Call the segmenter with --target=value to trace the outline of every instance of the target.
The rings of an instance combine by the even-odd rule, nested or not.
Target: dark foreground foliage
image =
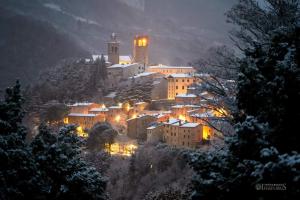
[[[0,103],[0,177],[0,199],[97,199],[106,199],[105,191],[106,181],[96,169],[88,166],[86,162],[80,158],[81,150],[81,141],[76,134],[76,127],[72,126],[62,127],[58,133],[52,133],[45,125],[41,125],[39,129],[39,133],[31,143],[25,142],[26,134],[26,130],[22,123],[24,113],[22,109],[23,99],[20,92],[20,85],[18,82],[15,86],[6,90],[5,100]]]

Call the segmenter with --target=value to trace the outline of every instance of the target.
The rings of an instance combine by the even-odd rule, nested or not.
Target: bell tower
[[[143,65],[143,67],[147,66],[149,63],[148,47],[149,45],[149,36],[145,35],[136,35],[134,39],[134,45],[133,52],[134,62],[139,63]]]
[[[107,49],[108,57],[108,63],[109,61],[112,65],[116,64],[119,64],[119,48],[120,44],[118,40],[117,42],[117,37],[115,33],[112,33],[111,36],[110,41],[108,43],[108,51]]]

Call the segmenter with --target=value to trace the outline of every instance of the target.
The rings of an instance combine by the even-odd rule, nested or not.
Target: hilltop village
[[[69,104],[70,112],[64,120],[65,124],[74,124],[78,125],[78,131],[82,137],[87,137],[89,130],[98,122],[108,122],[120,133],[115,143],[107,150],[113,154],[130,155],[138,145],[147,142],[154,143],[163,142],[174,147],[195,148],[209,144],[214,137],[221,137],[221,133],[217,131],[216,127],[211,125],[215,121],[221,122],[226,114],[226,110],[220,107],[212,107],[206,103],[215,97],[207,91],[200,90],[203,78],[210,76],[207,74],[200,74],[191,66],[169,66],[161,64],[151,64],[149,60],[149,50],[150,40],[149,36],[141,35],[135,36],[133,42],[133,55],[120,55],[120,43],[116,35],[113,32],[107,45],[107,55],[94,55],[90,58],[84,59],[84,64],[93,66],[97,63],[105,63],[105,68],[101,69],[108,76],[104,83],[109,92],[100,102],[80,102],[73,104]],[[139,85],[144,88],[150,86],[147,90],[150,98],[146,101],[142,99],[143,93],[142,90],[139,95],[126,96],[125,100],[121,101],[117,94],[118,89],[124,90],[135,85]],[[217,126],[223,126],[219,122]]]

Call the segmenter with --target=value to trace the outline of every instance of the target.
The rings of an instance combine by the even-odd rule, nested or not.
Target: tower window
[[[182,89],[184,89],[184,86],[182,86]]]

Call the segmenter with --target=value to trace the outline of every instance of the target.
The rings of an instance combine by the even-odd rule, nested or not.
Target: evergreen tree
[[[299,36],[299,25],[293,21],[284,27],[272,29],[263,36],[270,37],[264,41],[251,43],[252,47],[244,51],[245,55],[239,65],[238,91],[237,100],[239,111],[236,116],[236,134],[226,139],[228,146],[212,152],[191,154],[191,163],[197,175],[193,181],[194,192],[191,199],[231,199],[235,198],[258,199],[298,199],[300,195],[300,159],[298,142],[299,138],[297,123],[299,116],[299,107],[296,103],[300,101]],[[273,6],[283,6],[290,2],[299,5],[298,1],[270,1]],[[274,187],[270,190],[282,190],[280,191],[263,191],[262,184],[281,184]],[[251,16],[248,22],[253,26],[255,16]],[[292,17],[287,15],[288,19],[293,19],[297,16],[293,13]],[[247,7],[234,7],[240,11]],[[248,13],[242,16],[242,12],[238,12],[241,17],[247,17]],[[251,0],[241,1],[242,2],[254,2]],[[241,22],[246,19],[243,18],[237,21]],[[273,13],[276,16],[283,13]],[[246,30],[251,31],[254,26]],[[272,22],[272,18],[267,23]],[[257,22],[262,25],[261,21]],[[248,42],[252,41],[248,38]]]
[[[300,152],[300,147],[298,143],[300,136],[296,131],[298,128],[298,121],[300,118],[300,109],[297,102],[300,102],[300,66],[299,68],[300,60],[300,28],[298,27],[292,32],[288,34],[286,29],[279,29],[273,33],[273,39],[271,45],[260,45],[254,50],[247,51],[246,57],[241,64],[238,83],[238,92],[237,97],[239,109],[243,112],[241,120],[243,121],[246,115],[251,115],[256,117],[259,121],[268,123],[270,127],[271,131],[269,136],[275,146],[281,150],[287,151],[291,151],[295,150]]]
[[[24,113],[22,107],[23,99],[20,92],[20,85],[18,81],[15,86],[6,90],[5,100],[0,102],[0,159],[1,163],[0,168],[0,199],[106,199],[105,191],[106,182],[102,176],[95,169],[90,167],[80,158],[81,150],[81,142],[77,136],[75,127],[69,126],[62,128],[58,134],[53,134],[43,123],[39,129],[39,133],[35,139],[29,144],[25,142],[26,130],[22,124],[22,120]]]
[[[104,80],[107,79],[107,71],[105,58],[103,54],[101,54],[100,62],[100,66],[101,74],[103,76],[101,76]]]

